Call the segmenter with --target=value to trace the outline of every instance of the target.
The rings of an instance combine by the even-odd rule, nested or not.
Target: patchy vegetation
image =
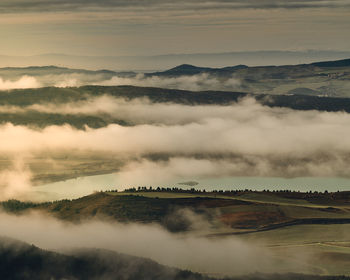
[[[150,188],[140,187],[139,189],[133,188],[120,192],[113,191],[105,192],[99,192],[74,200],[65,200],[41,203],[23,202],[12,200],[0,203],[5,212],[20,214],[30,210],[36,210],[43,211],[60,219],[76,222],[97,218],[124,222],[159,223],[171,231],[184,231],[191,230],[191,222],[183,213],[179,216],[178,211],[187,209],[208,223],[214,232],[227,232],[228,228],[232,229],[228,233],[242,233],[242,229],[248,232],[255,231],[270,230],[282,227],[305,224],[345,224],[350,223],[350,200],[348,192],[327,193],[303,193],[286,191],[268,192],[258,192],[246,190],[222,191],[207,192],[193,189],[187,190],[176,188]]]

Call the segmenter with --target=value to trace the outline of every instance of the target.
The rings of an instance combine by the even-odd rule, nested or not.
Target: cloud
[[[229,104],[226,106],[204,105],[199,105],[193,106],[170,103],[152,103],[149,99],[145,98],[128,100],[121,98],[115,98],[105,95],[80,102],[61,104],[54,104],[50,103],[44,104],[37,104],[24,107],[10,106],[0,106],[0,112],[19,113],[34,111],[46,113],[65,114],[79,114],[99,116],[108,116],[111,118],[123,120],[130,124],[136,125],[139,124],[153,124],[176,125],[180,125],[192,123],[202,123],[208,119],[231,119],[237,117],[242,113],[242,107],[235,104]],[[255,104],[255,100],[251,99],[247,99],[242,103],[247,103]],[[255,107],[258,111],[259,106]]]
[[[279,258],[274,259],[272,251],[260,244],[250,241],[245,241],[237,237],[222,238],[218,239],[212,238],[210,239],[190,233],[183,235],[179,234],[175,235],[168,232],[156,225],[107,223],[96,221],[86,222],[78,225],[74,224],[67,224],[38,213],[34,213],[23,216],[14,216],[1,213],[0,218],[2,225],[0,229],[0,235],[12,237],[40,247],[44,249],[57,250],[68,250],[72,248],[86,247],[91,248],[100,248],[152,259],[162,264],[194,271],[219,275],[237,275],[251,273],[258,271],[267,273],[291,271],[300,272],[306,268],[306,272],[311,272],[310,260],[306,258],[306,251],[301,255],[293,256],[285,262]],[[302,259],[304,264],[297,263]],[[283,251],[288,253],[288,248]],[[294,259],[298,261],[290,261]]]
[[[22,198],[31,191],[31,174],[30,170],[26,167],[24,162],[22,158],[16,157],[13,162],[13,166],[11,166],[7,169],[0,171],[0,200],[4,200],[16,198],[18,199]]]
[[[183,180],[195,180],[227,178],[232,176],[275,177],[294,177],[313,176],[324,177],[347,176],[346,166],[350,163],[347,159],[336,156],[333,158],[324,158],[319,159],[282,157],[264,156],[256,156],[240,155],[223,158],[212,157],[203,155],[203,158],[173,156],[165,160],[160,160],[156,161],[148,159],[144,159],[137,161],[131,161],[121,168],[116,175],[118,179],[118,184],[122,188],[128,186],[153,186],[174,185]]]
[[[9,80],[5,80],[0,77],[0,90],[23,89],[32,88],[37,88],[41,86],[39,82],[33,77],[27,76],[23,76],[19,79],[14,81]]]
[[[150,185],[155,186],[159,186],[175,184],[182,180],[187,180],[193,178],[197,179],[210,178],[218,178],[233,175],[239,175],[244,173],[248,175],[262,175],[252,173],[257,171],[258,167],[256,165],[254,170],[252,170],[252,163],[246,162],[244,158],[235,159],[226,159],[204,158],[200,159],[181,157],[172,157],[166,160],[153,161],[146,159],[130,162],[119,170],[117,177],[119,186],[146,186]],[[265,165],[264,161],[256,164]]]
[[[72,73],[70,74],[56,74],[58,75],[53,74],[38,76],[36,78],[41,85],[44,86],[67,87],[77,87],[85,85],[91,85],[101,83],[106,80],[106,79],[105,75],[101,74],[86,74],[76,73]]]
[[[192,11],[197,10],[237,9],[274,9],[279,8],[290,9],[313,8],[326,8],[349,7],[349,2],[342,0],[336,0],[332,1],[324,0],[294,0],[290,1],[284,0],[233,0],[229,1],[225,0],[214,0],[209,2],[205,2],[197,0],[186,1],[182,0],[176,2],[168,0],[164,1],[158,0],[150,0],[146,1],[138,0],[87,0],[77,0],[73,1],[63,0],[59,1],[55,0],[37,0],[33,1],[21,0],[6,0],[0,2],[0,13],[7,13],[40,12],[53,12],[76,11],[93,11],[98,12],[112,9],[125,10],[129,11],[130,9],[139,11],[154,10],[188,10]]]
[[[146,77],[142,74],[140,74],[135,77],[129,78],[125,78],[116,76],[110,79],[96,84],[101,85],[111,86],[124,85],[129,85],[151,87],[156,87],[178,89],[189,90],[193,91],[208,90],[236,90],[240,87],[240,82],[238,78],[232,77],[223,79],[204,73],[198,75],[174,77],[159,77],[155,76],[151,77]]]
[[[184,75],[179,77],[170,78],[166,77],[147,77],[142,74],[139,74],[134,77],[125,77],[115,76],[110,79],[106,79],[105,75],[99,74],[94,75],[92,74],[88,75],[84,74],[74,73],[72,74],[44,75],[35,77],[26,75],[21,77],[17,80],[13,81],[7,80],[3,80],[0,76],[0,90],[20,89],[45,87],[49,87],[53,86],[58,87],[78,87],[86,85],[98,85],[109,86],[130,85],[148,87],[156,87],[178,89],[197,91],[204,90],[238,90],[240,87],[240,80],[234,77],[225,78],[221,78],[214,76],[205,73],[191,76]]]
[[[224,176],[228,175],[293,177],[298,176],[348,176],[350,148],[349,137],[350,114],[342,112],[297,111],[284,108],[272,108],[258,104],[254,99],[249,98],[228,106],[190,106],[174,104],[153,104],[146,100],[125,101],[108,97],[103,97],[83,103],[67,104],[62,106],[44,105],[33,105],[31,109],[64,114],[106,114],[118,119],[122,118],[134,126],[124,126],[113,124],[97,129],[78,130],[68,126],[48,126],[43,129],[34,129],[23,126],[15,126],[9,123],[0,126],[1,154],[12,157],[18,154],[50,155],[55,154],[66,154],[71,156],[81,153],[112,156],[121,160],[126,164],[125,171],[130,173],[130,170],[153,174],[152,169],[174,176],[175,175],[184,176],[190,172],[199,176]]]

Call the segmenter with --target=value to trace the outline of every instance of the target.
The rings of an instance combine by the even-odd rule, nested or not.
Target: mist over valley
[[[151,0],[88,0],[1,0],[0,8],[0,279],[109,280],[350,280],[350,71],[349,2],[344,0],[210,0]]]

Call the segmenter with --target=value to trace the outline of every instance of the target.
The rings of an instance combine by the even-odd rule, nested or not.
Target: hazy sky
[[[303,50],[307,49],[350,50],[350,0],[213,0],[209,1],[195,0],[0,0],[0,54],[15,55],[29,55],[47,53],[60,53],[90,55],[149,55],[177,53],[220,52],[248,50]]]

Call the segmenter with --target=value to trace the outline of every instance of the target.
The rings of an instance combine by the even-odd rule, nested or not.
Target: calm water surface
[[[350,190],[350,178],[329,178],[311,177],[289,178],[263,177],[223,177],[219,178],[207,178],[203,179],[191,178],[181,178],[173,181],[165,182],[160,186],[167,187],[172,187],[191,188],[191,186],[181,185],[177,183],[192,181],[199,182],[194,188],[210,190],[216,189],[221,190],[241,189],[264,190],[264,189],[275,190],[288,189],[298,191],[326,191],[343,191]],[[53,199],[76,198],[90,194],[95,191],[102,191],[114,189],[122,190],[131,186],[126,185],[122,185],[118,179],[118,174],[107,174],[105,175],[88,176],[39,186],[34,188],[35,193],[40,194],[48,199]],[[150,186],[157,187],[158,185],[149,183],[144,186]]]

